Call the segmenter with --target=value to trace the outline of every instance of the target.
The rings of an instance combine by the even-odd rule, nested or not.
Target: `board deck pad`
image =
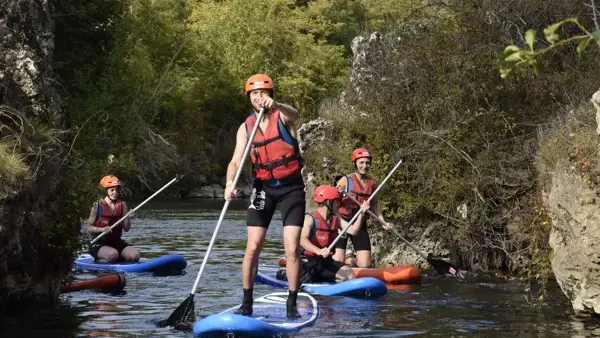
[[[287,296],[287,292],[276,292],[261,297],[254,300],[252,316],[242,316],[234,313],[239,307],[239,305],[228,309],[218,314],[205,317],[195,323],[193,330],[195,336],[208,337],[218,335],[270,336],[297,332],[299,330],[304,327],[313,325],[319,317],[319,309],[317,301],[311,296],[305,293],[298,293],[297,304],[298,311],[301,317],[293,320],[287,319],[286,304]]]

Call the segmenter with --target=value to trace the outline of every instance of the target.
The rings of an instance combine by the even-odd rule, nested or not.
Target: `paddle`
[[[394,234],[407,244],[411,248],[421,255],[437,272],[443,275],[448,273],[454,276],[460,277],[459,271],[457,267],[445,261],[437,259],[430,258],[412,244],[405,239],[396,229],[390,228]],[[351,195],[344,191],[340,192],[358,205],[361,203]],[[377,219],[380,223],[385,224],[382,220],[375,215],[371,210],[366,210],[373,218]]]
[[[403,164],[403,159],[400,159],[398,163],[394,166],[390,172],[384,179],[374,192],[370,196],[367,201],[371,202],[372,200],[382,188],[399,167]],[[335,245],[347,231],[349,228],[358,218],[363,212],[362,207],[352,218],[348,223],[348,225],[341,231],[333,242],[328,248],[330,252],[335,246]]]
[[[163,326],[171,326],[175,327],[183,321],[188,322],[194,320],[194,296],[202,274],[206,265],[209,256],[216,239],[217,235],[226,212],[231,201],[226,199],[222,210],[213,234],[194,284],[189,296],[182,302],[168,318],[165,322]],[[252,142],[253,141],[264,112],[264,108],[261,108],[258,114],[257,120],[249,138],[232,184],[234,188],[235,188],[241,175],[243,166],[245,161],[248,156]]]
[[[112,225],[110,227],[111,231],[113,229],[128,217],[161,192],[169,186],[177,181],[178,181],[184,177],[186,175],[177,175],[174,179],[169,182],[164,186],[153,194],[132,210],[131,210],[125,215],[120,219]],[[110,231],[106,231],[101,233],[91,241],[91,245],[95,243],[101,238],[109,232]]]

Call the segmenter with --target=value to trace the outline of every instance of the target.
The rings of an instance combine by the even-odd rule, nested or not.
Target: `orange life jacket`
[[[122,200],[116,200],[114,211],[103,198],[99,201],[98,208],[98,215],[96,221],[95,226],[101,228],[110,227],[120,219],[121,219],[123,215]],[[120,226],[116,226],[111,232],[103,236],[102,240],[106,241],[108,243],[112,243],[116,242],[121,238],[122,234],[122,229]],[[99,234],[95,235],[98,236]]]
[[[345,177],[347,178],[347,183],[346,192],[350,195],[354,197],[360,204],[353,202],[350,198],[346,197],[342,198],[341,206],[338,211],[341,215],[348,218],[352,218],[355,214],[360,209],[360,205],[364,202],[368,200],[371,195],[373,191],[374,184],[374,180],[370,179],[365,179],[365,186],[361,187],[357,177],[356,173]],[[363,216],[364,221],[368,218],[368,214]]]
[[[322,216],[319,212],[314,212],[309,214],[313,217],[314,223],[309,239],[311,243],[320,248],[325,248],[332,244],[338,235],[338,219],[335,215],[332,218],[331,224],[328,224],[326,220]],[[317,257],[321,255],[305,250],[304,255],[313,257]]]
[[[269,122],[267,128],[264,132],[259,128],[256,133],[250,149],[250,157],[252,164],[254,178],[265,182],[269,185],[280,185],[285,179],[299,176],[303,164],[299,149],[297,140],[292,137],[280,118],[280,111],[276,110],[272,110],[269,116]],[[246,131],[249,139],[252,130],[257,122],[257,115],[254,113],[245,120]]]

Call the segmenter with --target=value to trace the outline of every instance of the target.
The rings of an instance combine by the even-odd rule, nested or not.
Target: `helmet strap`
[[[326,202],[325,200],[325,205],[328,211],[329,211],[327,216],[326,219],[327,223],[330,223],[332,219],[334,214],[333,209],[333,200],[327,200]]]

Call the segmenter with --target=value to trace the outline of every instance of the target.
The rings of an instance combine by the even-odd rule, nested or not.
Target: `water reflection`
[[[31,308],[24,313],[20,312],[17,314],[7,312],[6,316],[0,318],[0,337],[20,338],[27,337],[61,338],[76,337],[83,336],[79,327],[86,320],[81,317],[78,309],[65,302],[53,310],[42,310]]]
[[[571,338],[576,338],[600,337],[600,318],[593,318],[584,320],[575,318],[570,321],[572,332]]]

